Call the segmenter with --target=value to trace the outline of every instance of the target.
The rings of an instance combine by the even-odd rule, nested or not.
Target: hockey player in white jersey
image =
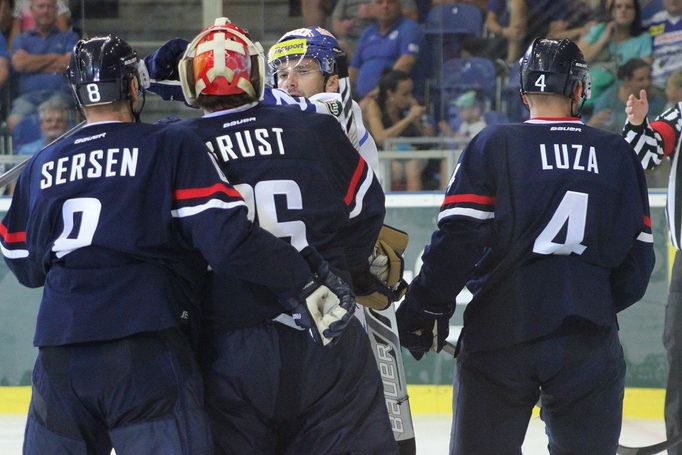
[[[296,29],[286,33],[268,51],[268,64],[273,78],[273,87],[286,91],[291,96],[304,97],[316,103],[328,104],[331,115],[336,115],[350,139],[363,157],[374,170],[378,171],[378,154],[376,144],[364,125],[360,107],[350,96],[346,56],[335,37],[327,30],[318,26]],[[341,112],[334,111],[341,101]]]

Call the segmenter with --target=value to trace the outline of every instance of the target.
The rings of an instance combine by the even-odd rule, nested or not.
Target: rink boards
[[[661,192],[650,192],[650,198],[657,264],[644,299],[619,315],[622,342],[627,363],[625,413],[628,418],[662,418],[664,387],[667,375],[667,365],[661,339],[670,265],[670,248],[665,220],[665,195]],[[31,340],[41,291],[21,287],[2,262],[0,268],[0,386],[25,386],[29,384],[35,353]],[[441,193],[417,193],[413,194],[387,194],[387,223],[410,233],[410,244],[406,252],[406,274],[409,280],[418,271],[420,255],[435,227],[436,218],[442,198]],[[405,366],[412,406],[416,413],[450,413],[451,395],[451,381],[454,359],[444,353],[427,356],[418,363],[405,352]],[[24,413],[30,392],[28,387],[0,387],[0,413]],[[455,333],[462,320],[463,309],[468,299],[466,291],[458,297],[458,308],[450,322]],[[0,217],[9,205],[9,198],[0,198]]]

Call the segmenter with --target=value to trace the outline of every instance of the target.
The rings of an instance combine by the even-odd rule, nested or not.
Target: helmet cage
[[[217,18],[214,25],[205,29],[190,43],[178,64],[178,68],[183,94],[187,103],[195,107],[198,95],[234,95],[244,93],[256,100],[263,99],[265,69],[263,47],[257,42],[253,42],[245,31],[233,24],[226,18]]]
[[[111,35],[106,37],[98,37],[87,40],[81,40],[75,45],[69,66],[66,71],[67,78],[75,98],[80,106],[89,106],[102,105],[130,99],[130,81],[133,77],[137,78],[139,90],[144,91],[150,86],[150,78],[143,60],[139,59],[135,51],[124,41],[117,37]],[[111,56],[122,50],[124,54],[117,58]]]

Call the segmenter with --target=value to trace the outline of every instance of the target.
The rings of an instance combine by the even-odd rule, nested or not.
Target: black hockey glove
[[[431,351],[440,352],[445,344],[449,333],[449,321],[454,311],[454,305],[448,306],[441,310],[425,309],[416,302],[411,301],[406,297],[396,311],[396,316],[401,346],[409,350],[412,355],[416,360],[420,360],[426,352]]]
[[[349,324],[353,316],[355,308],[355,300],[350,285],[330,271],[328,263],[312,248],[307,248],[301,252],[315,274],[315,279],[306,284],[299,294],[298,298],[291,299],[287,302],[295,322],[299,326],[308,330],[314,340],[324,346],[335,341],[343,332]]]

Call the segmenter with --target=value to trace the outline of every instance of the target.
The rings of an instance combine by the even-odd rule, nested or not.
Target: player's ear
[[[338,92],[339,86],[339,79],[338,75],[334,74],[333,74],[329,76],[328,77],[325,86],[325,92],[330,92],[334,93]]]
[[[140,97],[139,82],[138,84],[137,78],[133,77],[131,79],[130,77],[129,88],[128,86],[131,99],[133,103],[139,99]]]

